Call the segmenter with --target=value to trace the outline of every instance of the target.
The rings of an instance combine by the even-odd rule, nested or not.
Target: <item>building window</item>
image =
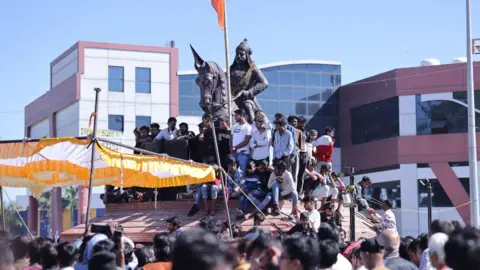
[[[151,122],[151,116],[136,116],[136,127],[149,126],[150,126]]]
[[[109,91],[116,92],[124,92],[124,67],[116,66],[109,66],[108,79],[108,87]]]
[[[108,118],[108,129],[111,130],[117,131],[124,132],[124,116],[122,115],[109,115]]]
[[[353,144],[360,144],[399,136],[399,98],[397,97],[388,99],[364,105],[354,108],[350,111],[351,121],[351,136]]]
[[[385,200],[391,200],[393,204],[393,208],[401,208],[401,196],[400,181],[395,179],[394,181],[390,181],[378,183],[373,183],[369,188],[365,190],[365,197],[368,202],[370,207],[374,209],[381,209],[379,204]]]
[[[136,93],[151,93],[151,70],[150,68],[146,68],[136,67],[135,83]]]
[[[452,207],[454,206],[450,199],[446,193],[442,186],[437,179],[429,179],[432,184],[432,207]],[[418,203],[419,207],[428,207],[428,189],[426,185],[424,186],[419,179],[418,184]],[[468,194],[469,192],[469,178],[459,178],[462,185],[465,189]],[[421,180],[425,183],[425,181]]]

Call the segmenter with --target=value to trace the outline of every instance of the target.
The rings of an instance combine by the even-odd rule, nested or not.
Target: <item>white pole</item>
[[[472,50],[471,21],[471,13],[470,0],[466,0],[467,34],[467,84],[468,106],[468,130],[469,152],[469,174],[471,206],[471,226],[478,228],[480,224],[480,218],[478,194],[478,177],[477,158],[476,135],[475,112],[474,84],[473,73]]]
[[[227,14],[227,6],[226,4],[227,0],[224,0],[224,7],[223,5],[224,13],[224,35],[225,51],[226,67],[227,89],[227,103],[228,101],[227,108],[228,113],[229,125],[232,126],[233,124],[232,120],[231,103],[231,98],[232,100],[231,94],[230,71],[229,66],[230,62],[229,57],[229,50],[228,35]]]

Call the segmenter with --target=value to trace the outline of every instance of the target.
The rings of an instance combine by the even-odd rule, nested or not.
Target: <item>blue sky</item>
[[[357,1],[349,0],[337,1],[315,0],[289,1],[283,0],[228,0],[230,54],[243,38],[248,38],[253,51],[253,59],[258,64],[290,60],[329,60],[342,62],[342,82],[346,83],[399,67],[417,66],[424,58],[437,57],[443,63],[450,62],[452,58],[465,55],[465,1],[455,0],[414,0],[392,1],[379,0]],[[23,107],[49,89],[49,63],[78,40],[162,46],[173,39],[180,51],[180,70],[192,70],[193,64],[188,44],[192,43],[204,59],[212,60],[224,65],[224,51],[223,34],[218,27],[215,13],[209,0],[183,0],[169,1],[163,0],[115,1],[111,0],[55,1],[51,0],[31,1],[0,1],[0,80],[1,84],[0,115],[0,139],[19,139],[24,136],[23,117]],[[480,7],[472,0],[473,27],[480,14]],[[473,28],[473,37],[480,37],[480,30]]]

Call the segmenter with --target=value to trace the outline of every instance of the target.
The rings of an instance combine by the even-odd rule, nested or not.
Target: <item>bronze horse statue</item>
[[[223,116],[226,116],[228,112],[227,105],[228,104],[227,97],[227,86],[226,77],[224,72],[217,63],[210,61],[204,61],[190,44],[190,46],[194,57],[195,68],[198,73],[198,76],[195,81],[200,89],[200,106],[205,113],[212,115],[213,119]]]

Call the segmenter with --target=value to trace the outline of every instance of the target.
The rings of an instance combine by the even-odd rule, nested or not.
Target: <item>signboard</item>
[[[103,138],[111,140],[119,143],[123,143],[123,132],[111,130],[97,130],[96,136],[100,138]],[[104,146],[116,151],[123,152],[124,149],[116,145],[110,144],[111,143],[99,142]],[[81,128],[80,131],[80,136],[86,136],[93,133],[93,130],[89,128]]]

